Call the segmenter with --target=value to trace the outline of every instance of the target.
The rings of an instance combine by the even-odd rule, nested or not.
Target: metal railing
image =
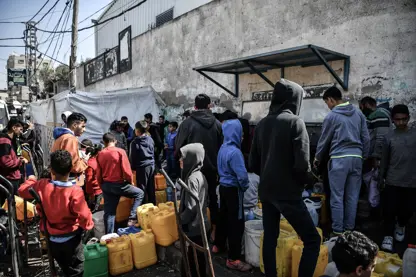
[[[180,218],[179,210],[177,206],[176,193],[176,186],[165,171],[166,170],[161,169],[160,171],[164,176],[166,180],[168,186],[172,187],[174,196],[174,205],[179,237],[181,251],[183,256],[183,262],[187,277],[196,277],[191,275],[191,273],[188,256],[188,252],[187,245],[192,248],[192,252],[194,257],[195,265],[198,277],[202,276],[199,270],[199,266],[198,262],[197,251],[204,253],[206,264],[206,269],[208,276],[215,277],[215,273],[214,270],[210,251],[207,236],[207,231],[205,225],[201,204],[198,196],[192,192],[189,188],[181,179],[177,179],[177,183],[181,186],[181,189],[186,191],[192,199],[196,201],[197,207],[198,217],[201,235],[203,243],[202,246],[195,243],[190,239],[183,230],[181,225]]]

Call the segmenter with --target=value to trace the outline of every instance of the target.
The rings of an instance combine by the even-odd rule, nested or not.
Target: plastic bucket
[[[245,222],[245,233],[244,237],[245,243],[245,261],[255,267],[260,267],[260,238],[263,231],[263,227],[262,220],[252,220]]]

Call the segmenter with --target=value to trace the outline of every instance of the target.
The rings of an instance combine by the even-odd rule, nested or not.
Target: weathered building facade
[[[217,105],[241,111],[241,102],[252,100],[252,92],[272,89],[259,75],[247,73],[239,77],[239,97],[234,97],[192,69],[196,67],[262,53],[304,45],[313,44],[350,56],[349,87],[346,96],[353,99],[358,99],[365,95],[372,96],[382,102],[389,100],[391,104],[404,103],[410,106],[413,117],[416,117],[416,2],[412,0],[363,0],[359,1],[345,0],[340,1],[324,0],[311,1],[301,0],[296,1],[254,0],[214,0],[175,19],[159,27],[150,30],[132,38],[131,45],[131,70],[118,74],[84,86],[84,66],[79,67],[77,71],[77,88],[86,91],[100,91],[151,85],[160,94],[167,105],[191,106],[195,96],[200,93],[211,95]],[[317,87],[337,83],[323,65],[292,67],[285,69],[285,78],[295,81],[306,87]],[[234,77],[223,74],[211,74],[223,85],[230,88],[234,86]],[[281,75],[279,68],[262,72],[273,82],[278,81]],[[335,72],[342,78],[345,68],[342,62],[335,61],[330,63]],[[107,35],[117,37],[118,33],[114,32]]]

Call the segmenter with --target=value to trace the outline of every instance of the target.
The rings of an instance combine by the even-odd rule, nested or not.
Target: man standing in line
[[[78,137],[82,135],[85,131],[87,119],[83,114],[79,113],[72,113],[67,119],[67,128],[58,127],[54,129],[53,134],[55,141],[50,152],[54,152],[58,150],[66,150],[71,154],[72,158],[72,167],[70,175],[69,180],[76,183],[77,185],[82,186],[84,183],[84,177],[83,173],[87,168],[87,161],[89,156],[85,157],[85,159],[81,159],[79,152],[79,146]]]
[[[164,144],[162,140],[161,139],[159,131],[159,126],[152,122],[154,116],[150,113],[148,113],[144,115],[144,118],[148,125],[148,129],[147,130],[149,133],[154,142],[155,152],[155,164],[158,169],[162,168],[161,167],[160,155],[162,150],[164,149]]]
[[[314,165],[318,166],[324,155],[329,152],[330,160],[328,165],[329,177],[329,181],[331,192],[330,202],[332,218],[332,227],[334,235],[339,235],[346,231],[352,231],[355,227],[355,221],[358,201],[362,180],[362,172],[363,162],[368,156],[370,148],[370,139],[365,117],[358,109],[348,102],[343,101],[341,91],[334,86],[324,92],[323,99],[331,111],[324,120],[322,128],[322,133],[318,143],[315,158]]]
[[[377,103],[374,98],[367,96],[360,100],[360,108],[367,119],[367,123],[370,139],[370,147],[369,158],[363,163],[363,179],[368,189],[369,198],[369,202],[375,213],[380,209],[374,209],[379,207],[380,195],[377,186],[377,181],[379,178],[379,166],[382,154],[383,143],[386,135],[392,130],[392,124],[390,112],[388,109],[381,107],[377,107]]]
[[[0,174],[10,181],[14,188],[16,194],[20,183],[21,177],[20,167],[28,162],[24,157],[19,158],[16,153],[12,144],[13,139],[21,134],[23,130],[23,124],[16,118],[11,118],[7,125],[7,133],[0,133]],[[0,199],[0,204],[3,204],[4,199]]]
[[[317,231],[310,215],[302,198],[302,192],[307,181],[310,169],[309,158],[309,139],[305,123],[298,117],[304,91],[302,87],[295,83],[282,78],[275,86],[268,116],[262,119],[256,127],[249,159],[249,166],[250,170],[260,176],[259,194],[263,209],[263,219],[264,235],[263,252],[265,273],[267,277],[273,277],[277,276],[276,263],[276,248],[279,235],[279,225],[281,213],[288,220],[304,243],[304,248],[299,267],[299,276],[312,277],[314,273],[319,253],[321,239]]]
[[[127,147],[128,149],[130,145],[134,138],[134,132],[133,128],[129,124],[127,116],[123,116],[121,117],[121,121],[123,124],[123,131],[127,140]]]
[[[208,187],[209,207],[211,215],[212,233],[211,239],[215,239],[215,228],[218,210],[216,190],[217,184],[217,155],[223,141],[222,134],[222,128],[221,124],[214,116],[209,108],[212,100],[205,94],[199,94],[195,99],[195,111],[192,112],[188,118],[183,121],[176,136],[175,149],[180,149],[187,144],[196,143],[200,143],[204,146],[205,152],[204,164],[202,168],[202,172],[206,178],[208,183]],[[179,155],[178,150],[175,155]]]

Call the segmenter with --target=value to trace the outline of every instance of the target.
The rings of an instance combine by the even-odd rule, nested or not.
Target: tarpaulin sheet
[[[160,113],[160,108],[165,105],[155,91],[150,87],[143,87],[116,91],[95,93],[78,91],[75,93],[63,92],[49,99],[30,103],[29,107],[25,114],[31,116],[33,122],[40,125],[53,127],[62,124],[61,114],[65,111],[78,112],[84,114],[87,118],[87,124],[86,131],[80,139],[88,138],[96,143],[100,142],[104,133],[108,131],[111,122],[124,116],[128,116],[130,125],[133,127],[138,120],[143,120],[146,113],[151,113],[156,122]]]

